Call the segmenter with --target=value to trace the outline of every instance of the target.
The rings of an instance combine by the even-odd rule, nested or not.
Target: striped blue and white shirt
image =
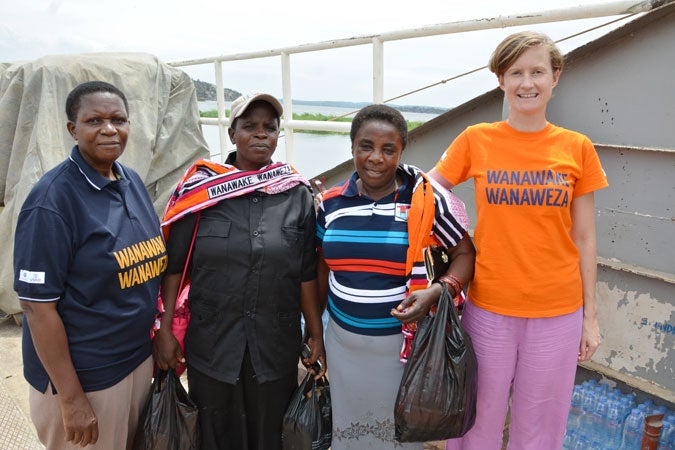
[[[355,172],[347,181],[326,192],[317,215],[317,234],[318,244],[330,269],[328,296],[328,310],[333,320],[342,327],[354,333],[366,335],[391,335],[401,332],[401,323],[390,315],[390,310],[398,305],[406,296],[406,258],[408,246],[408,228],[407,217],[419,169],[401,164],[396,172],[404,182],[396,191],[376,202],[360,194],[356,185],[358,176]],[[459,200],[451,201],[444,194],[440,196],[435,187],[436,213],[433,232],[445,247],[454,247],[464,234],[468,225],[463,204]]]
[[[397,190],[376,202],[360,194],[356,185],[358,176],[355,172],[343,185],[332,188],[340,192],[332,196],[330,190],[324,198],[317,215],[317,232],[318,244],[331,271],[329,277],[328,310],[333,320],[342,327],[354,333],[368,335],[393,335],[401,332],[401,323],[390,315],[390,310],[395,307],[405,298],[406,286],[405,262],[408,245],[407,214],[411,201],[414,180],[399,168],[398,174],[404,182]]]

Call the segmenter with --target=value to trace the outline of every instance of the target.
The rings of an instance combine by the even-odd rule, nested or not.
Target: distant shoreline
[[[298,105],[321,106],[352,108],[356,110],[360,109],[373,103],[371,102],[354,102],[332,101],[318,101],[300,100],[292,99],[293,103]],[[442,108],[429,106],[413,105],[405,105],[387,104],[390,106],[400,111],[433,114],[443,114],[449,110],[446,108]]]
[[[357,102],[321,100],[317,101],[307,100],[300,100],[292,99],[293,104],[311,106],[322,106],[348,108],[358,110],[368,105],[372,104],[372,102]],[[197,93],[197,101],[216,101],[216,85],[199,80],[193,80]],[[400,111],[405,112],[433,114],[441,115],[450,109],[429,106],[417,105],[405,105],[387,104]],[[224,87],[226,101],[232,101],[242,94],[238,92]]]

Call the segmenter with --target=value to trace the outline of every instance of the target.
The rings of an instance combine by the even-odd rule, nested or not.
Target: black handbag
[[[477,364],[470,338],[463,329],[446,285],[441,284],[442,290],[435,317],[427,316],[419,322],[417,331],[413,340],[410,357],[405,367],[395,404],[394,414],[395,426],[395,439],[401,442],[421,442],[442,440],[460,437],[470,430],[474,423],[476,412],[476,376]]]
[[[436,245],[429,245],[424,252],[424,258],[425,266],[428,278],[433,282],[446,273],[450,265],[450,259],[444,247]]]

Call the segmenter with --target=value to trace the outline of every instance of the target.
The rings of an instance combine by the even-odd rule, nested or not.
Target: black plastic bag
[[[324,377],[316,381],[311,373],[307,373],[301,384],[293,394],[283,420],[282,435],[283,450],[327,450],[331,447],[332,427],[332,418],[330,388],[328,380]]]
[[[419,322],[417,331],[412,344],[411,354],[404,370],[394,409],[395,429],[395,438],[400,442],[423,442],[449,439],[463,436],[474,425],[476,410],[476,374],[477,364],[470,338],[463,330],[452,300],[445,285],[441,283],[442,291],[434,318],[428,316]]]
[[[197,450],[199,446],[198,408],[185,391],[174,369],[166,371],[159,370],[152,384],[152,391],[144,408],[134,442],[133,450]]]

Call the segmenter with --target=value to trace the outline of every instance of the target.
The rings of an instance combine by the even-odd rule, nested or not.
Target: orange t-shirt
[[[551,317],[570,313],[582,306],[582,288],[577,249],[571,237],[571,204],[574,198],[608,186],[606,177],[592,142],[584,135],[549,124],[541,132],[518,132],[503,121],[490,124],[484,123],[469,127],[454,140],[435,167],[439,174],[454,185],[474,177],[477,218],[474,239],[477,250],[475,275],[469,289],[469,298],[479,307],[499,314],[520,317]]]

